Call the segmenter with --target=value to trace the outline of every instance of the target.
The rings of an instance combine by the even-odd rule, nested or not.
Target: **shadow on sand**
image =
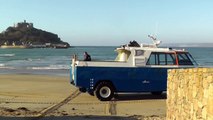
[[[111,116],[61,116],[57,117],[53,116],[55,117],[44,117],[40,118],[32,117],[0,117],[0,120],[136,120],[138,119],[133,117],[135,116],[131,117],[127,117]]]
[[[149,93],[134,93],[132,94],[121,94],[115,95],[115,98],[113,98],[117,101],[126,101],[141,100],[145,100],[160,99],[166,99],[167,97],[166,93],[162,93],[161,95],[153,95]]]

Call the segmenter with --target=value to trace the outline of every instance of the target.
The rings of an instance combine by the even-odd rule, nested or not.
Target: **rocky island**
[[[69,43],[65,42],[62,41],[58,36],[59,35],[49,32],[45,31],[40,29],[34,28],[33,23],[29,23],[24,20],[24,22],[20,22],[16,24],[13,26],[8,27],[6,30],[1,33],[0,34],[0,47],[3,48],[66,48],[70,47]]]

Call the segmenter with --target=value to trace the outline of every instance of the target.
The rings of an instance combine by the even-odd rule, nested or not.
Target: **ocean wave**
[[[17,68],[12,67],[2,66],[0,64],[0,69],[6,69],[15,70]]]
[[[41,59],[39,58],[37,59],[27,58],[26,61],[41,61]]]
[[[5,65],[6,64],[1,64],[0,62],[0,67],[4,67]]]
[[[29,67],[26,69],[40,70],[68,70],[70,67],[67,65],[52,65],[48,66],[36,67]]]
[[[15,54],[0,54],[0,57],[11,57],[15,56]]]
[[[16,69],[14,67],[10,67],[5,65],[6,64],[0,63],[0,69]]]

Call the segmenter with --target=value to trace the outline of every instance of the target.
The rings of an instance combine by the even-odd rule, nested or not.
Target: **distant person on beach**
[[[91,61],[91,56],[86,52],[84,52],[84,61]]]

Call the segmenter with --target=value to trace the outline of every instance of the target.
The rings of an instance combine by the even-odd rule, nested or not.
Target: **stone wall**
[[[168,71],[167,96],[167,120],[198,120],[196,119],[205,120],[213,120],[213,68],[195,68],[193,69],[182,69],[170,70]]]

